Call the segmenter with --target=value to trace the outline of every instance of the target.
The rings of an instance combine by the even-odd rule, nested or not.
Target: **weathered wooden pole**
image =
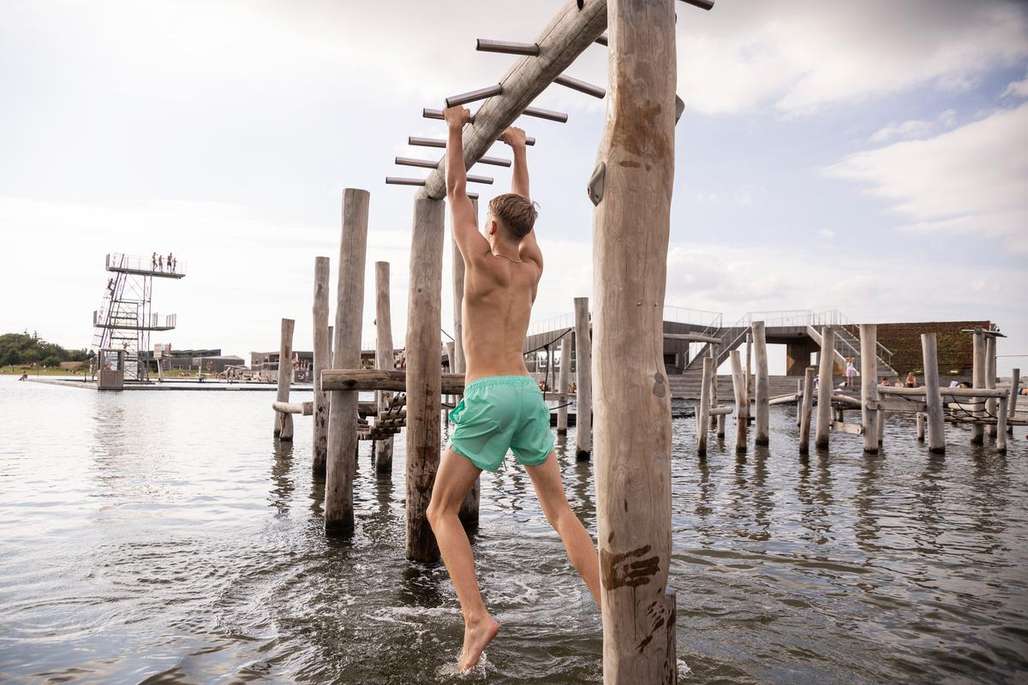
[[[821,333],[821,345],[819,359],[818,404],[815,446],[819,449],[825,449],[829,447],[829,440],[832,417],[831,404],[833,389],[834,351],[834,328],[830,326],[823,326]]]
[[[329,297],[330,261],[328,257],[318,256],[315,261],[315,277],[313,311],[313,382],[314,388],[313,447],[312,470],[315,477],[320,478],[325,477],[328,443],[329,394],[321,388],[321,371],[332,366],[329,318]]]
[[[697,453],[703,457],[706,453],[708,433],[711,429],[710,422],[711,394],[713,359],[708,356],[703,358],[702,367],[701,385],[699,405],[696,410],[697,424]]]
[[[1007,449],[1007,434],[1008,422],[1007,418],[1008,404],[1008,399],[1006,396],[998,398],[998,403],[996,431],[996,447],[999,452],[1005,453]]]
[[[441,367],[439,362],[440,352],[442,253],[444,238],[444,201],[418,197],[415,201],[411,249],[406,350],[407,355],[406,374],[407,421],[406,442],[406,552],[409,559],[426,562],[438,561],[439,551],[426,515],[440,458]]]
[[[557,413],[557,434],[566,434],[568,423],[568,410],[567,406],[570,381],[571,349],[571,339],[570,334],[565,334],[561,340],[559,373],[558,380],[558,390],[562,395],[559,401],[560,407]]]
[[[739,350],[731,350],[730,355],[731,370],[733,383],[733,391],[735,403],[736,441],[736,454],[744,454],[747,450],[747,429],[748,425],[747,414],[745,410],[745,389],[746,383]]]
[[[918,442],[925,442],[925,431],[926,415],[922,412],[915,412],[915,437]]]
[[[288,403],[292,378],[292,343],[295,320],[282,318],[281,326],[277,387],[277,401]],[[275,424],[274,435],[281,440],[291,441],[293,437],[293,422],[291,414],[275,412]]]
[[[865,453],[877,454],[879,450],[878,429],[879,416],[878,411],[877,350],[877,324],[859,324],[860,343],[861,405],[861,419],[863,430],[863,448]]]
[[[394,368],[394,351],[391,328],[390,283],[390,263],[378,260],[375,264],[376,286],[376,354],[375,358],[376,368],[390,370]],[[383,476],[392,476],[393,437],[387,436],[376,440],[375,448],[376,473]],[[387,391],[376,391],[376,402],[380,417],[392,399],[392,393]]]
[[[987,362],[986,357],[987,351],[984,332],[977,328],[973,334],[973,364],[972,379],[974,388],[985,388],[985,382]],[[972,445],[984,445],[984,425],[976,422],[972,427]],[[973,413],[976,418],[980,419],[984,418],[984,411],[977,407],[984,407],[981,398],[975,398],[974,403],[976,408]]]
[[[801,378],[797,378],[796,386],[796,426],[799,427],[801,420],[801,406],[803,394],[803,381]]]
[[[711,343],[708,348],[708,353],[713,362],[712,378],[709,399],[709,406],[714,407],[718,405],[717,386],[718,371],[719,345],[716,343]],[[709,417],[709,430],[717,430],[717,422],[720,416],[711,413]]]
[[[674,3],[645,0],[608,0],[609,54],[609,94],[607,122],[597,161],[605,169],[604,188],[595,210],[593,290],[596,301],[596,419],[595,464],[604,646],[603,663],[605,685],[676,682],[676,597],[667,591],[671,554],[671,395],[663,361],[663,313],[673,183],[676,67]]]
[[[928,448],[931,453],[941,454],[945,452],[945,442],[944,413],[942,399],[940,392],[939,370],[937,356],[937,342],[936,333],[921,334],[925,386]]]
[[[577,296],[574,300],[575,322],[576,393],[576,457],[580,460],[588,459],[592,451],[592,359],[589,311],[589,298]]]
[[[759,446],[769,445],[769,383],[765,325],[765,321],[753,321],[751,327],[756,365],[755,400],[756,426],[755,444]]]
[[[800,430],[799,437],[799,454],[804,455],[809,454],[809,447],[810,427],[812,414],[814,378],[818,370],[814,367],[807,367],[804,372]]]
[[[334,331],[333,366],[337,368],[359,368],[361,361],[361,343],[368,219],[370,195],[366,190],[347,188],[343,191],[342,228],[337,285],[337,301]],[[353,391],[331,391],[325,494],[325,528],[328,535],[349,535],[353,529],[353,476],[356,468],[357,436],[357,393]]]
[[[993,334],[986,337],[986,370],[985,387],[988,389],[995,389],[996,378],[997,348],[997,338]],[[985,405],[986,414],[991,417],[996,416],[997,406],[997,398],[987,398]],[[989,423],[986,427],[986,434],[991,438],[996,439],[997,425]]]
[[[746,411],[747,423],[750,419],[750,401],[754,395],[751,378],[752,374],[752,329],[745,332],[746,347],[745,370],[745,376],[746,384],[745,389]]]
[[[1020,369],[1015,367],[1012,371],[1011,385],[1008,403],[1008,419],[1012,419],[1015,417],[1020,383]],[[1007,429],[1009,435],[1013,435],[1013,427],[1011,423]]]

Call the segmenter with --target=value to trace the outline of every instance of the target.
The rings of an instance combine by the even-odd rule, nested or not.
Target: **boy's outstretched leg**
[[[476,666],[485,648],[497,633],[499,625],[489,614],[482,600],[477,581],[471,546],[458,515],[464,497],[480,474],[480,470],[465,458],[448,448],[443,453],[433,489],[433,495],[427,511],[427,516],[458,597],[465,623],[464,642],[458,669],[464,671]]]
[[[591,538],[576,514],[571,510],[564,492],[558,463],[554,452],[551,451],[545,462],[539,465],[526,467],[547,520],[560,536],[565,546],[569,559],[589,588],[598,608],[600,605],[600,595],[598,554]]]

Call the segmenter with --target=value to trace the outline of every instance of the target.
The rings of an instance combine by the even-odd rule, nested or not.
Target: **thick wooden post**
[[[595,434],[598,534],[601,576],[604,684],[609,685],[676,682],[675,595],[667,593],[671,550],[671,395],[663,361],[663,316],[674,165],[674,144],[676,67],[674,2],[645,0],[608,0],[609,54],[609,97],[606,127],[598,158],[605,167],[604,189],[595,212],[594,251],[596,430]]]
[[[915,437],[918,442],[925,442],[925,432],[926,414],[922,412],[915,412]]]
[[[708,433],[711,429],[710,422],[711,395],[713,360],[710,356],[703,357],[702,366],[701,387],[699,404],[696,410],[697,426],[697,453],[701,456],[706,455]]]
[[[879,450],[878,431],[879,416],[878,412],[877,347],[877,324],[859,324],[860,346],[861,402],[861,418],[863,430],[863,448],[865,453],[877,454]]]
[[[986,358],[987,350],[984,333],[979,329],[973,333],[973,366],[972,379],[974,388],[985,388],[985,383],[987,362]],[[984,445],[984,426],[980,423],[974,423],[972,427],[972,445]],[[973,415],[980,419],[984,418],[984,411],[976,408]],[[975,407],[983,407],[982,398],[974,398]]]
[[[831,404],[833,389],[834,348],[834,328],[830,326],[823,326],[821,332],[821,345],[819,358],[818,403],[815,446],[819,449],[829,448],[829,438],[832,419]]]
[[[800,455],[805,455],[809,453],[809,441],[813,402],[813,394],[814,380],[817,370],[815,367],[806,367],[804,374],[800,429],[798,446]]]
[[[313,358],[314,411],[313,420],[313,447],[312,470],[315,477],[322,479],[325,475],[328,444],[329,394],[321,389],[321,371],[332,366],[329,318],[329,297],[330,261],[328,257],[318,256],[315,262],[315,277],[313,311],[313,339],[314,343]]]
[[[440,354],[442,252],[444,240],[444,201],[418,197],[415,201],[410,266],[406,354],[407,421],[406,442],[406,552],[409,559],[427,562],[438,561],[439,551],[426,515],[440,458],[441,367],[439,362]]]
[[[744,454],[747,450],[747,426],[748,422],[745,407],[745,391],[746,383],[739,350],[731,350],[730,357],[734,398],[735,402],[736,442],[736,454]]]
[[[589,314],[589,298],[577,296],[574,300],[575,322],[576,391],[576,457],[580,460],[588,459],[592,451],[592,363],[591,336]]]
[[[755,444],[760,446],[769,444],[769,383],[765,325],[764,321],[753,321],[751,327],[756,365],[755,400],[756,426]]]
[[[1008,419],[1012,419],[1015,417],[1017,404],[1020,381],[1020,369],[1015,367],[1012,371],[1011,385],[1008,403]],[[1013,427],[1011,423],[1007,429],[1009,435],[1013,435]]]
[[[348,188],[343,191],[342,228],[337,286],[337,302],[334,331],[333,366],[337,368],[359,368],[361,361],[361,343],[369,203],[370,197],[368,191]],[[357,436],[357,393],[353,391],[331,391],[325,495],[325,528],[328,535],[347,535],[353,531],[353,476],[356,468]]]
[[[391,328],[390,283],[390,262],[380,261],[375,263],[376,285],[376,368],[390,370],[394,368],[394,351]],[[387,436],[377,440],[375,446],[376,473],[383,476],[392,476],[393,437]],[[376,401],[380,417],[392,399],[392,393],[387,391],[376,391]]]
[[[926,400],[926,407],[928,447],[930,452],[940,454],[945,453],[944,416],[942,398],[940,394],[940,387],[938,363],[937,358],[937,339],[935,333],[921,334]]]
[[[562,396],[559,401],[561,407],[557,413],[557,434],[566,434],[568,421],[568,411],[567,407],[570,378],[571,352],[571,339],[570,334],[565,334],[561,340],[559,373],[558,382],[558,389]]]
[[[292,378],[292,343],[295,320],[282,318],[281,323],[280,346],[277,385],[277,401],[288,403]],[[293,437],[293,422],[291,414],[275,411],[275,422],[274,435],[283,440],[291,441]]]
[[[996,377],[996,370],[997,338],[992,335],[986,336],[986,370],[985,387],[988,389],[995,389]],[[986,416],[996,416],[997,406],[997,398],[988,398],[985,404]],[[993,424],[986,425],[986,434],[991,438],[996,439],[997,425]]]

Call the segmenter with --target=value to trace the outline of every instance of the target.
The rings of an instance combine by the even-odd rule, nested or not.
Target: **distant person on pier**
[[[170,272],[174,272],[174,262],[173,253],[169,252],[166,263]]]
[[[917,379],[914,373],[911,370],[906,377],[905,383],[905,387],[910,388],[917,388]]]
[[[465,264],[463,347],[466,355],[466,382],[463,400],[448,414],[455,427],[439,466],[427,515],[461,607],[466,630],[458,666],[462,672],[474,667],[500,627],[481,598],[470,542],[458,517],[463,500],[483,470],[496,471],[502,464],[509,448],[530,476],[544,515],[562,539],[570,560],[600,605],[598,553],[587,531],[567,502],[553,446],[554,439],[543,394],[527,371],[522,353],[530,317],[543,269],[543,258],[534,230],[537,211],[530,198],[524,131],[509,127],[500,138],[513,149],[512,191],[492,199],[482,233],[478,229],[476,215],[466,191],[467,180],[461,129],[471,120],[469,110],[460,106],[446,109],[443,115],[448,125],[446,173],[447,200],[452,213],[452,233]]]
[[[152,270],[156,271],[157,269],[157,253],[153,251],[152,256]]]
[[[846,384],[847,387],[853,387],[855,383],[854,379],[859,373],[854,365],[854,361],[852,357],[847,359],[847,365],[845,370]]]
[[[163,256],[158,256],[158,263],[157,261],[158,270],[163,271],[164,269],[164,260]]]

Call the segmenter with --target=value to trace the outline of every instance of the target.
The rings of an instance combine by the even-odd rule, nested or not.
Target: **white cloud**
[[[1028,74],[1026,78],[1020,81],[1012,82],[1008,85],[1000,97],[1007,97],[1028,98]]]
[[[869,138],[869,142],[879,144],[897,140],[919,139],[954,126],[956,122],[956,114],[954,110],[949,109],[942,112],[936,119],[931,121],[914,119],[896,123],[891,123],[873,133]]]
[[[888,202],[896,212],[908,219],[907,230],[963,232],[1002,238],[1010,249],[1028,253],[1028,159],[1022,152],[1028,149],[1028,102],[1015,109],[998,111],[987,117],[927,140],[901,142],[882,148],[852,154],[827,169],[828,174],[866,184],[870,193]]]
[[[851,103],[924,85],[946,90],[965,90],[993,66],[1012,64],[1028,55],[1028,23],[1024,6],[1016,3],[977,3],[952,0],[907,0],[901,4],[887,0],[867,0],[858,3],[815,0],[763,0],[758,3],[719,3],[710,13],[696,13],[680,8],[679,73],[689,108],[711,114],[742,112],[771,101],[784,113],[806,113],[828,104]]]

